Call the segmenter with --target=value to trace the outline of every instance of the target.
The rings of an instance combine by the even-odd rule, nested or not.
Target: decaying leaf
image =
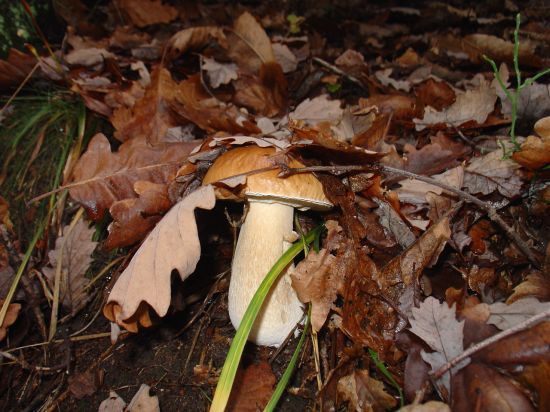
[[[18,316],[21,309],[21,304],[17,303],[10,303],[7,310],[6,315],[0,327],[0,342],[6,337],[7,333],[7,329],[16,321]],[[5,300],[0,298],[0,306],[1,308]]]
[[[427,127],[442,124],[451,127],[457,127],[467,122],[474,121],[478,124],[482,124],[486,121],[489,114],[493,112],[497,97],[496,92],[489,85],[484,83],[478,89],[468,90],[462,94],[458,95],[454,103],[446,109],[442,111],[437,111],[429,106],[425,108],[423,119],[414,119],[417,131],[423,130]]]
[[[433,373],[445,364],[463,352],[463,333],[464,321],[459,322],[456,318],[456,309],[454,304],[450,309],[446,303],[441,303],[436,299],[432,297],[428,297],[425,301],[421,303],[420,307],[412,309],[413,317],[409,319],[411,324],[410,330],[427,343],[434,352],[429,353],[422,351],[422,358],[431,365]],[[446,390],[447,396],[450,394],[451,384],[451,376],[448,371],[440,380],[441,383]],[[469,359],[465,359],[451,370],[454,374],[469,363]]]
[[[193,272],[200,257],[201,250],[197,230],[194,213],[195,208],[212,209],[215,204],[215,196],[213,187],[209,185],[198,189],[190,194],[172,208],[156,226],[138,250],[125,270],[118,279],[110,294],[104,309],[104,314],[108,319],[125,327],[129,330],[136,331],[138,321],[143,325],[140,319],[132,319],[142,302],[147,303],[161,317],[167,313],[170,302],[171,276],[172,270],[178,270],[181,280],[185,279]]]
[[[509,159],[503,159],[503,151],[499,149],[472,160],[465,170],[464,181],[464,186],[471,193],[475,194],[480,193],[486,195],[498,190],[501,194],[507,197],[513,197],[519,195],[522,185],[522,181],[516,172],[519,167],[515,162]]]
[[[537,271],[534,271],[526,276],[525,280],[514,288],[514,293],[505,301],[509,304],[521,299],[528,297],[533,297],[543,301],[550,301],[550,278],[542,273]]]
[[[60,300],[65,308],[69,310],[74,314],[87,303],[88,299],[86,287],[90,281],[84,276],[92,261],[91,255],[98,243],[91,240],[95,230],[81,217],[74,226],[68,224],[63,228],[62,235],[56,239],[55,249],[48,253],[49,261],[50,266],[46,266],[42,270],[48,280],[49,285],[53,289],[55,282],[56,271],[61,269]]]
[[[319,331],[325,322],[333,303],[336,299],[338,290],[342,288],[344,279],[336,264],[336,257],[331,253],[338,249],[343,240],[341,234],[342,228],[334,221],[327,221],[326,226],[328,230],[326,246],[318,252],[310,251],[305,259],[301,261],[291,273],[292,285],[295,290],[301,302],[305,303],[312,302],[311,321],[312,326],[315,331]]]
[[[255,412],[264,408],[269,400],[273,391],[276,382],[276,378],[269,364],[265,361],[260,363],[250,365],[245,369],[239,371],[227,406],[227,411],[240,412]]]
[[[152,147],[143,140],[137,139],[132,139],[120,146],[118,151],[113,153],[107,138],[101,133],[94,136],[90,142],[87,151],[81,156],[74,169],[72,180],[74,186],[70,190],[71,197],[83,205],[92,219],[99,221],[107,210],[118,200],[137,198],[137,194],[134,190],[134,184],[138,181],[147,181],[159,184],[167,184],[175,174],[190,152],[198,144],[193,142],[169,143],[163,143]]]
[[[384,384],[380,381],[369,376],[368,370],[356,370],[349,375],[343,377],[338,381],[337,388],[338,392],[343,399],[348,402],[347,410],[357,412],[382,412],[393,408],[397,403],[396,399],[387,393],[384,389]]]
[[[535,297],[528,297],[517,300],[510,304],[500,302],[492,304],[489,306],[491,313],[487,323],[493,324],[502,330],[508,329],[524,321],[537,314],[541,313],[550,309],[550,302],[539,302]]]

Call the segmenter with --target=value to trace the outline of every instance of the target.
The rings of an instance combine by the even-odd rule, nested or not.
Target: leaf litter
[[[306,349],[284,399],[298,409],[396,410],[398,393],[386,374],[405,389],[404,410],[467,410],[490,406],[545,410],[548,361],[544,354],[549,334],[547,317],[531,325],[531,319],[548,313],[547,181],[549,96],[546,76],[538,78],[518,94],[518,144],[514,146],[506,136],[512,115],[510,100],[482,59],[483,53],[502,64],[499,73],[509,94],[514,92],[512,31],[516,6],[508,1],[496,16],[482,7],[474,9],[431,2],[406,8],[370,5],[359,11],[339,4],[334,15],[305,7],[299,17],[290,6],[228,5],[222,10],[217,2],[185,6],[162,0],[115,1],[88,10],[82,2],[56,12],[69,23],[64,53],[54,56],[26,55],[14,49],[0,64],[0,88],[13,90],[29,75],[40,82],[56,82],[82,98],[89,115],[111,125],[91,133],[74,155],[75,167],[63,177],[70,196],[67,207],[60,205],[32,255],[14,299],[6,307],[0,333],[15,378],[6,384],[18,399],[8,397],[1,407],[21,407],[33,401],[22,382],[31,379],[32,387],[40,388],[39,374],[54,369],[52,380],[67,390],[51,402],[59,407],[77,408],[93,398],[93,410],[207,409],[233,331],[227,317],[228,264],[243,211],[215,198],[220,190],[239,192],[247,176],[235,176],[213,186],[200,187],[202,177],[219,154],[240,146],[276,147],[281,176],[294,173],[283,159],[297,159],[315,171],[335,209],[327,214],[296,212],[297,228],[307,229],[323,219],[328,230],[292,271],[292,284],[300,300],[311,307],[313,339]],[[90,329],[111,336],[103,311],[115,332],[119,326],[138,334],[114,333],[125,342],[108,350],[100,343],[73,343],[78,352],[69,382],[57,381],[56,371],[68,370],[61,355],[40,358],[39,353],[12,351],[19,344],[34,343],[32,330],[48,312],[59,271],[61,325],[51,346],[64,352],[64,342]],[[280,352],[248,346],[243,371],[244,387],[234,389],[234,410],[263,408],[296,343],[292,335]],[[27,247],[19,238],[36,214],[32,204],[22,221],[2,217],[0,242],[2,298],[6,296]],[[540,23],[540,15],[522,11],[519,57],[524,79],[549,66],[544,43],[536,36],[523,36]],[[76,205],[83,206],[96,227],[81,220],[67,232]],[[143,384],[128,407],[114,389],[129,400],[142,382],[153,383],[158,398]],[[372,362],[367,348],[376,351],[382,363]],[[37,173],[31,162],[24,182]],[[10,121],[11,111],[2,110],[2,122]],[[390,173],[391,166],[413,174]],[[141,381],[118,371],[134,371]],[[2,176],[12,174],[8,161]],[[88,275],[100,267],[98,277]]]

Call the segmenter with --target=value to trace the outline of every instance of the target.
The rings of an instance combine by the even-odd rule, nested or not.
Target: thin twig
[[[336,175],[340,175],[348,172],[357,171],[383,172],[397,175],[403,177],[412,178],[441,188],[456,195],[466,201],[474,204],[486,212],[489,218],[503,229],[505,233],[517,246],[524,254],[536,267],[540,267],[540,263],[529,247],[513,229],[501,218],[496,209],[489,204],[468,193],[449,185],[429,177],[420,175],[400,169],[380,164],[362,166],[358,165],[328,166],[313,166],[301,168],[283,168],[278,176],[285,177],[297,173],[320,172],[328,172]]]
[[[313,57],[313,61],[327,68],[335,73],[340,75],[346,78],[352,82],[358,85],[365,90],[369,91],[368,90],[362,82],[354,76],[347,73],[337,67],[318,57]]]

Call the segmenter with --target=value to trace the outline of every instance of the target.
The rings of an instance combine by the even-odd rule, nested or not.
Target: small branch
[[[400,169],[380,164],[375,165],[361,166],[356,165],[334,166],[315,166],[300,168],[283,168],[279,174],[279,176],[283,177],[298,173],[317,172],[326,172],[338,175],[353,171],[385,172],[403,177],[412,178],[441,188],[456,195],[460,198],[466,201],[474,204],[486,212],[489,218],[503,229],[506,234],[517,246],[535,267],[540,267],[538,260],[529,247],[513,229],[501,218],[496,209],[489,204],[468,193],[449,185],[429,177],[420,175]]]
[[[361,81],[354,76],[347,73],[335,66],[322,59],[317,57],[313,57],[313,61],[321,65],[335,73],[344,77],[361,87],[363,89],[368,91],[368,90]]]

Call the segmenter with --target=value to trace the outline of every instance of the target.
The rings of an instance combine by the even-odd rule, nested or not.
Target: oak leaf
[[[133,331],[137,330],[138,320],[143,326],[142,313],[136,313],[142,302],[147,304],[161,317],[167,313],[170,302],[171,278],[172,270],[177,270],[181,279],[185,279],[194,271],[201,252],[194,212],[195,208],[212,209],[215,204],[215,194],[211,185],[202,187],[191,193],[172,208],[155,227],[145,240],[115,284],[104,308],[104,314],[110,320]],[[139,319],[127,321],[136,315]]]

